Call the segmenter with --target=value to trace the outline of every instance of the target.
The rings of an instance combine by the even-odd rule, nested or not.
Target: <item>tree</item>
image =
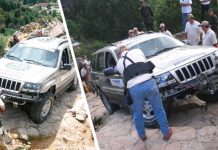
[[[4,29],[5,27],[5,22],[6,20],[5,15],[3,9],[0,8],[0,30]]]

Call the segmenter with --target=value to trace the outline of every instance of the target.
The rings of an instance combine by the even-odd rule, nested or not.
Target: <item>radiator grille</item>
[[[188,65],[177,70],[175,72],[178,77],[178,79],[182,82],[186,81],[192,78],[197,76],[198,75],[207,71],[214,67],[214,64],[211,58],[212,57],[208,57],[203,59]]]
[[[7,79],[0,78],[0,88],[1,88],[14,91],[19,91],[21,84],[22,83],[18,82]]]

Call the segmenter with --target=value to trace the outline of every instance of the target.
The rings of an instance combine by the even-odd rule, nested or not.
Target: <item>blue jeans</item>
[[[134,121],[137,132],[140,137],[144,137],[145,135],[144,123],[143,116],[143,111],[145,100],[146,99],[149,101],[152,107],[154,112],[161,131],[163,135],[166,135],[168,133],[169,129],[169,127],[165,111],[163,107],[162,100],[160,95],[159,90],[154,79],[151,79],[136,85],[130,88],[129,91],[133,101],[133,103],[131,106],[133,114]]]
[[[183,31],[185,31],[186,21],[187,23],[188,14],[191,14],[189,13],[182,13],[182,27]]]

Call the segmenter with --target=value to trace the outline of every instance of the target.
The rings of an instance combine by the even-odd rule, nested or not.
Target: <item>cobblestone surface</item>
[[[92,117],[93,120],[97,118],[102,121],[96,125],[96,133],[99,144],[101,150],[217,150],[218,148],[218,109],[218,102],[208,103],[208,111],[206,112],[198,108],[186,109],[180,112],[173,112],[169,120],[170,125],[173,129],[174,133],[171,139],[167,142],[163,141],[161,133],[158,129],[146,129],[146,133],[148,138],[145,142],[139,140],[135,130],[132,118],[130,114],[126,108],[122,108],[113,114],[109,115],[106,110],[103,106],[99,98],[92,94],[87,94],[88,98],[88,101]]]

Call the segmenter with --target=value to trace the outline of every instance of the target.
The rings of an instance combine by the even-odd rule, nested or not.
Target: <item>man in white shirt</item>
[[[173,36],[170,31],[167,30],[164,23],[161,23],[160,26],[160,31],[158,32],[160,32],[171,37],[173,37]]]
[[[202,31],[200,25],[200,23],[193,18],[195,17],[191,14],[189,14],[188,17],[188,22],[186,23],[185,32],[187,36],[187,40],[189,45],[193,45],[194,46],[199,45],[200,41],[201,41],[201,37]]]
[[[201,26],[201,27],[203,31],[202,42],[203,46],[211,46],[218,47],[216,36],[215,32],[210,28],[210,25],[208,21],[202,21]]]
[[[149,101],[155,113],[155,115],[161,131],[163,135],[163,139],[165,140],[169,140],[172,134],[172,129],[170,128],[169,127],[165,111],[162,102],[158,87],[157,86],[155,81],[152,77],[152,73],[137,73],[137,75],[130,79],[127,83],[127,88],[129,92],[133,102],[131,105],[132,110],[134,119],[135,126],[139,137],[144,141],[147,138],[145,133],[144,126],[143,115],[143,111],[145,100],[146,99]],[[143,53],[140,49],[134,49],[130,51],[123,45],[119,47],[118,52],[120,56],[120,58],[117,64],[116,68],[122,76],[123,74],[124,76],[124,80],[128,79],[127,78],[125,72],[128,67],[133,64],[138,65],[137,63],[141,62],[142,63],[146,63],[147,61]],[[134,70],[131,71],[134,72]]]
[[[188,14],[192,13],[192,9],[191,4],[192,6],[192,0],[180,0],[180,3],[182,11],[182,26],[183,32],[185,30],[185,26],[187,21],[187,18]]]
[[[201,21],[203,21],[205,16],[206,11],[207,12],[207,14],[210,7],[210,1],[212,0],[199,0],[201,4]]]

